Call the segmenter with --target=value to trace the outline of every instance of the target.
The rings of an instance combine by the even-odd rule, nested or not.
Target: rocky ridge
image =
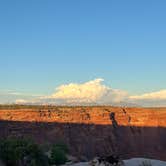
[[[57,107],[53,109],[29,109],[7,110],[0,110],[0,137],[17,136],[33,137],[38,143],[53,143],[57,141],[62,140],[69,146],[71,154],[78,157],[82,160],[90,159],[96,156],[114,153],[120,154],[123,158],[140,157],[145,157],[166,160],[166,108],[158,109],[133,108],[111,107],[106,107]]]

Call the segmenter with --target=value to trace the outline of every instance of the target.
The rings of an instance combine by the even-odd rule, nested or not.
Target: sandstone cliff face
[[[148,157],[166,160],[166,109],[125,108],[115,107],[60,107],[49,110],[26,109],[16,110],[0,110],[0,137],[17,136],[33,137],[38,143],[54,143],[61,140],[65,142],[69,147],[72,154],[82,158],[87,158],[89,159],[97,155],[104,155],[110,153],[116,153],[121,154],[123,158],[138,157]]]

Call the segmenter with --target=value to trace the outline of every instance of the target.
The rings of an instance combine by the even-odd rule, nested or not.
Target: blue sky
[[[56,0],[30,0],[26,1],[20,0],[8,0],[0,2],[0,90],[10,90],[33,94],[42,94],[47,95],[53,92],[56,86],[73,82],[80,83],[99,78],[103,78],[106,85],[127,91],[131,94],[141,94],[165,89],[166,81],[165,73],[166,71],[166,12],[165,8],[166,4],[166,0],[141,0],[137,1],[129,0],[119,0],[115,1],[111,0]]]

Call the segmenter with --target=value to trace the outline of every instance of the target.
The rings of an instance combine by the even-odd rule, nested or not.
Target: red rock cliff
[[[0,133],[1,137],[14,136],[21,136],[32,137],[40,143],[53,143],[62,140],[70,147],[71,153],[81,158],[90,158],[97,155],[101,155],[109,153],[119,153],[125,158],[137,156],[142,157],[148,157],[166,160],[166,109],[125,108],[113,107],[56,107],[58,108],[41,110],[35,109],[5,110],[0,110]]]

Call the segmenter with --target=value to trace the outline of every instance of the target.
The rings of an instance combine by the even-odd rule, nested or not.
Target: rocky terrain
[[[147,108],[133,108],[111,107],[106,107],[58,107],[52,108],[6,109],[0,110],[0,136],[3,137],[15,136],[20,137],[31,137],[39,143],[51,144],[60,141],[65,142],[69,147],[71,154],[78,157],[80,160],[84,161],[92,158],[95,156],[104,155],[112,153],[120,154],[122,158],[140,157],[151,158],[166,160],[166,108],[155,109]]]
[[[131,158],[133,159],[124,160],[124,162],[125,166],[140,166],[144,164],[142,163],[152,164],[149,166],[165,166],[166,164],[166,162],[158,160],[147,159],[143,158]],[[89,162],[79,162],[81,163],[72,164],[71,166],[89,166]]]

